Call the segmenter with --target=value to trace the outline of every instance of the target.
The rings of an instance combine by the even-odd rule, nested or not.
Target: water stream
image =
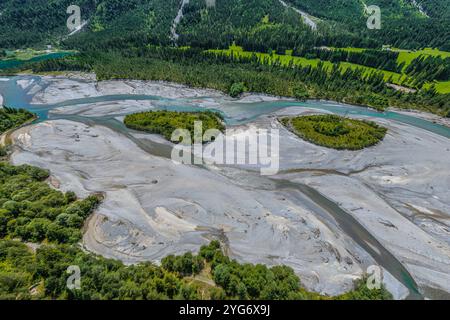
[[[111,115],[95,117],[84,117],[80,115],[63,115],[49,114],[50,110],[60,107],[109,101],[138,100],[150,100],[154,102],[157,109],[192,111],[206,108],[198,104],[199,98],[170,99],[147,95],[111,95],[76,99],[48,105],[35,105],[31,103],[32,96],[28,91],[17,84],[16,80],[33,80],[45,87],[39,77],[23,76],[16,76],[0,82],[0,93],[4,99],[4,104],[11,107],[24,108],[36,113],[39,117],[38,121],[44,121],[48,119],[67,119],[85,123],[102,125],[122,134],[133,141],[145,151],[153,155],[170,158],[171,146],[144,139],[138,139],[119,121],[114,118],[118,115]],[[308,207],[326,221],[333,220],[341,230],[349,236],[381,265],[410,290],[410,299],[422,299],[416,283],[404,266],[371,234],[352,216],[336,204],[314,189],[306,185],[292,182],[287,180],[277,180],[267,179],[276,185],[275,190],[284,189],[295,199]],[[266,102],[241,103],[225,99],[221,100],[219,112],[223,114],[228,125],[235,125],[247,123],[260,116],[266,114],[289,107],[302,107],[328,111],[338,114],[344,115],[348,114],[389,119],[413,126],[450,138],[450,128],[443,126],[418,118],[393,112],[379,112],[366,108],[327,102],[316,101],[300,102],[281,100]],[[246,172],[250,175],[255,173]]]

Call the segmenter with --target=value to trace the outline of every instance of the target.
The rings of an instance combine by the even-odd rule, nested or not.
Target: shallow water
[[[336,103],[323,101],[310,101],[304,102],[280,100],[274,101],[245,103],[223,99],[215,99],[206,97],[200,98],[169,99],[150,95],[134,95],[130,94],[116,95],[109,95],[68,100],[60,103],[44,105],[37,105],[31,104],[32,96],[28,94],[27,90],[22,89],[16,82],[18,80],[28,80],[32,79],[45,87],[40,77],[34,76],[17,76],[8,78],[10,81],[0,81],[0,93],[4,99],[4,104],[11,107],[27,109],[35,113],[39,116],[39,121],[44,121],[48,119],[50,110],[60,107],[111,101],[138,100],[145,100],[154,101],[156,109],[165,109],[175,111],[192,111],[205,110],[205,107],[200,104],[198,100],[214,100],[220,104],[220,108],[216,109],[212,108],[209,110],[214,110],[223,114],[225,121],[228,125],[238,125],[250,122],[262,115],[272,113],[276,111],[291,107],[301,107],[332,112],[341,115],[353,115],[387,119],[410,125],[445,137],[450,138],[450,128],[419,118],[391,111],[381,112],[368,108]],[[59,118],[55,115],[50,115],[52,119]]]
[[[0,62],[0,70],[3,69],[16,68],[22,66],[22,65],[27,63],[45,61],[45,60],[61,58],[65,56],[73,54],[74,53],[68,52],[52,52],[54,53],[50,53],[37,56],[27,60],[16,60],[18,59],[2,60]]]
[[[324,196],[314,189],[306,185],[285,180],[278,181],[278,189],[284,188],[294,190],[299,192],[313,201],[314,205],[320,208],[311,208],[315,213],[323,211],[327,214],[333,217],[342,231],[349,236],[373,258],[377,263],[385,268],[393,276],[407,287],[410,292],[408,299],[423,299],[422,295],[419,291],[417,284],[406,268],[400,262],[395,256],[391,253],[351,215],[341,208],[335,203]]]
[[[387,119],[414,126],[445,137],[450,138],[450,128],[418,118],[393,112],[379,112],[367,108],[322,101],[313,101],[301,102],[281,100],[265,102],[242,103],[223,98],[198,98],[170,99],[147,95],[110,95],[69,100],[60,103],[44,105],[37,105],[31,104],[32,96],[17,84],[16,80],[33,80],[44,87],[46,87],[41,78],[34,76],[19,76],[8,78],[10,81],[0,81],[0,93],[4,99],[4,104],[11,107],[24,108],[38,114],[39,118],[37,121],[62,118],[82,122],[103,125],[123,134],[133,141],[145,151],[151,154],[164,157],[170,157],[170,146],[147,140],[135,138],[121,122],[114,119],[118,114],[96,117],[85,117],[78,115],[63,115],[49,114],[50,110],[60,107],[110,101],[137,100],[152,100],[156,108],[179,111],[188,111],[205,110],[205,106],[199,101],[210,100],[219,103],[217,109],[212,109],[222,113],[228,125],[236,125],[248,123],[265,114],[269,114],[290,107],[302,107],[327,111],[342,115],[356,115]],[[298,193],[299,201],[309,202],[312,210],[326,220],[332,219],[337,222],[340,229],[348,235],[381,265],[410,290],[410,298],[417,299],[422,297],[413,278],[399,261],[373,236],[349,214],[342,209],[338,205],[308,186],[287,181],[276,181],[277,189],[289,189]]]

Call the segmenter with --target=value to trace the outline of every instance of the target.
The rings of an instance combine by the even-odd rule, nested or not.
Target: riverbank
[[[59,50],[53,50],[37,51],[26,49],[28,50],[17,50],[15,54],[5,59],[0,59],[0,74],[4,70],[9,70],[21,68],[23,65],[35,62],[45,61],[51,59],[56,59],[75,54],[77,51],[69,50],[65,51]]]
[[[11,158],[14,164],[28,163],[51,170],[52,174],[60,183],[61,191],[72,190],[79,196],[104,190],[106,197],[90,222],[84,238],[84,245],[90,250],[106,257],[117,258],[128,263],[143,261],[157,261],[166,255],[198,250],[199,245],[207,243],[210,239],[219,239],[226,245],[228,253],[239,261],[272,265],[285,264],[293,267],[308,289],[332,295],[342,293],[352,288],[353,280],[363,275],[365,266],[373,263],[369,255],[353,244],[352,240],[316,218],[313,213],[288,195],[281,197],[278,192],[266,191],[256,186],[246,188],[219,174],[195,167],[174,165],[171,160],[152,156],[122,135],[102,126],[90,126],[70,121],[49,121],[21,129],[14,134],[15,144],[19,147]]]
[[[242,103],[269,102],[282,100],[297,103],[295,99],[289,97],[275,96],[266,94],[247,92],[243,94],[237,99],[233,99],[222,92],[217,90],[193,87],[182,84],[164,81],[120,80],[113,80],[97,81],[95,74],[91,73],[77,72],[60,72],[52,75],[42,75],[42,78],[49,83],[48,90],[40,92],[39,95],[33,97],[32,103],[37,104],[56,104],[64,101],[80,99],[87,96],[92,97],[98,97],[112,95],[141,95],[156,96],[169,99],[198,98],[221,98],[225,102],[230,101]],[[450,128],[450,118],[446,118],[438,115],[423,111],[415,110],[408,110],[400,108],[390,108],[386,111],[391,111],[425,120],[445,126]],[[140,111],[145,110],[151,107],[151,103],[142,101],[134,101],[131,96],[128,103],[132,105],[136,105],[136,111]],[[59,88],[64,89],[69,89],[70,96],[62,98],[58,96],[58,92],[51,90]],[[317,99],[308,99],[308,101],[315,102],[321,102],[339,105],[347,105],[344,103],[329,100]],[[206,100],[199,102],[207,108],[221,108],[216,103]],[[52,113],[62,113],[61,108],[52,110]],[[69,107],[65,107],[65,112],[69,112]],[[361,108],[367,108],[366,106],[360,105]],[[79,105],[72,108],[78,109]]]
[[[37,115],[33,115],[31,118],[19,125],[9,129],[1,134],[0,137],[0,147],[5,147],[11,144],[11,140],[10,137],[15,131],[32,123],[38,119],[38,117]]]
[[[333,103],[280,101],[273,97],[253,95],[236,100],[217,92],[158,82],[134,81],[115,81],[95,82],[87,80],[46,77],[40,80],[20,79],[21,86],[34,94],[29,99],[48,104],[34,104],[30,108],[46,106],[52,117],[65,117],[78,121],[57,120],[47,121],[22,129],[14,135],[19,148],[12,158],[19,163],[30,163],[50,169],[61,186],[79,192],[106,191],[105,204],[98,216],[90,222],[85,242],[86,246],[94,252],[130,263],[148,260],[156,261],[165,254],[195,251],[201,243],[216,237],[225,243],[231,256],[243,262],[290,265],[299,274],[309,290],[332,294],[350,287],[353,279],[363,274],[374,261],[373,257],[356,244],[355,240],[340,229],[332,215],[322,209],[324,197],[312,198],[295,189],[283,187],[283,183],[295,181],[319,187],[331,180],[336,189],[349,182],[362,187],[349,194],[329,193],[337,207],[341,206],[362,225],[353,236],[364,242],[363,235],[369,232],[383,245],[377,251],[387,248],[406,268],[420,286],[449,292],[447,275],[442,272],[449,267],[448,219],[449,205],[446,194],[450,188],[448,156],[449,138],[420,128],[416,123],[403,123],[389,115],[357,107]],[[280,177],[264,178],[255,173],[258,167],[211,167],[204,169],[174,165],[170,160],[170,144],[161,144],[154,136],[126,131],[122,123],[123,114],[152,108],[215,109],[224,113],[239,138],[251,127],[280,130]],[[374,121],[389,128],[388,134],[382,143],[362,151],[337,151],[315,146],[297,138],[276,121],[279,116],[324,113],[344,114],[349,117]],[[366,211],[370,219],[356,215]],[[397,297],[404,296],[404,290],[398,290]]]
[[[445,126],[450,128],[450,118],[448,117],[443,117],[435,114],[422,111],[393,108],[389,108],[389,110],[398,113],[420,118],[425,120]]]

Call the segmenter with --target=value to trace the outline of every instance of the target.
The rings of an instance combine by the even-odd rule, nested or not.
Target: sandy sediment
[[[390,108],[390,111],[391,110],[398,113],[420,118],[425,120],[445,126],[450,127],[450,117],[442,117],[438,115],[422,111],[414,110],[409,110],[394,108]]]
[[[308,110],[304,108],[290,108],[276,113],[276,116],[262,116],[255,122],[236,128],[236,135],[246,136],[252,125],[261,128],[275,128],[279,130],[280,140],[279,158],[280,164],[280,174],[275,177],[306,184],[314,188],[338,204],[353,216],[404,264],[421,286],[428,286],[450,292],[450,277],[446,271],[450,269],[450,161],[450,143],[449,139],[414,127],[383,119],[369,118],[388,128],[388,133],[384,140],[376,146],[359,151],[339,151],[314,145],[299,138],[281,126],[277,120],[277,116],[318,113],[318,110]],[[257,171],[258,166],[240,166]],[[243,158],[249,155],[239,155]]]
[[[26,89],[33,85],[35,82],[35,80],[33,79],[21,79],[16,81],[17,85],[21,87],[22,89]]]
[[[199,246],[213,239],[220,239],[228,248],[228,253],[240,261],[272,265],[285,264],[294,268],[308,288],[328,294],[337,294],[349,289],[354,279],[362,274],[366,266],[372,263],[371,258],[347,237],[323,222],[301,204],[294,201],[287,194],[242,186],[223,176],[200,168],[174,164],[171,160],[155,157],[146,153],[125,137],[104,127],[98,126],[90,127],[79,123],[61,120],[42,123],[21,129],[14,134],[15,144],[20,147],[11,157],[14,164],[27,163],[49,169],[59,182],[61,190],[73,190],[81,196],[102,190],[107,197],[89,223],[84,239],[85,246],[90,250],[108,257],[118,258],[129,263],[147,260],[157,261],[166,255],[198,250]]]
[[[363,182],[350,177],[328,175],[317,177],[305,177],[297,178],[290,174],[290,180],[308,184],[337,203],[359,221],[371,234],[375,235],[384,246],[400,259],[413,276],[420,286],[429,286],[450,292],[450,277],[448,273],[450,269],[450,248],[448,244],[442,241],[432,233],[428,232],[427,228],[423,228],[398,212],[386,201]]]
[[[94,103],[86,104],[80,104],[56,108],[51,110],[50,113],[57,116],[60,115],[80,115],[86,117],[95,117],[114,114],[117,115],[122,114],[126,114],[138,112],[146,110],[152,110],[157,106],[157,102],[149,100],[122,100],[120,101],[111,101]]]
[[[443,291],[450,292],[450,213],[450,139],[406,125],[382,119],[370,119],[388,128],[388,134],[379,145],[360,151],[339,151],[318,147],[297,138],[288,132],[281,131],[282,141],[280,149],[280,164],[286,171],[282,178],[307,184],[337,203],[354,217],[407,267],[420,286],[437,288]],[[298,155],[297,160],[292,157],[293,153]]]

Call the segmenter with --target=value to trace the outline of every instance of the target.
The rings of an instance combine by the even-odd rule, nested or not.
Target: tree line
[[[428,3],[424,6],[430,13],[429,18],[422,17],[411,5],[403,5],[397,0],[379,0],[378,4],[383,10],[383,28],[379,30],[367,30],[366,25],[367,18],[360,0],[331,1],[319,0],[286,0],[288,3],[320,18],[317,33],[302,22],[300,15],[293,10],[283,7],[278,0],[217,0],[215,8],[207,8],[205,0],[191,0],[184,10],[184,16],[176,31],[181,35],[177,44],[181,46],[187,45],[204,49],[219,48],[227,48],[234,41],[239,42],[248,51],[266,52],[270,49],[282,52],[288,49],[311,48],[319,46],[379,48],[384,44],[410,49],[416,49],[424,47],[437,47],[443,50],[450,50],[448,40],[449,20],[449,7],[441,3]],[[128,1],[110,0],[77,0],[82,12],[82,19],[90,21],[82,33],[67,38],[66,21],[68,17],[66,10],[72,3],[68,0],[57,0],[53,1],[39,0],[33,1],[7,0],[0,3],[0,48],[8,48],[43,47],[47,44],[59,45],[82,51],[95,49],[104,50],[111,48],[144,46],[148,44],[157,45],[173,45],[170,29],[180,5],[179,0],[132,0]]]
[[[403,62],[398,65],[397,60],[399,53],[391,51],[383,51],[371,49],[367,49],[360,52],[342,49],[332,49],[316,48],[310,49],[302,48],[293,52],[298,56],[302,56],[309,59],[319,59],[325,61],[330,61],[334,63],[343,62],[347,62],[356,64],[399,73],[403,70],[405,63]]]
[[[20,109],[10,108],[5,106],[1,106],[0,111],[0,134],[1,134],[10,129],[17,127],[21,125],[35,116],[34,114],[24,109]]]
[[[219,55],[194,48],[180,50],[176,48],[160,47],[147,47],[145,48],[123,49],[100,53],[96,51],[91,54],[87,53],[74,57],[42,62],[32,65],[35,72],[75,69],[79,66],[90,67],[99,80],[121,79],[163,80],[183,83],[195,87],[214,88],[233,95],[246,91],[264,93],[279,96],[295,97],[299,99],[312,98],[325,99],[372,107],[381,110],[391,106],[420,109],[445,116],[450,110],[449,94],[438,94],[434,87],[426,88],[417,87],[417,92],[408,93],[392,89],[385,85],[392,80],[386,80],[381,72],[368,73],[362,69],[348,68],[344,70],[337,64],[327,68],[322,62],[317,67],[287,64],[256,56],[246,57]]]
[[[417,82],[434,81],[450,81],[450,57],[444,58],[437,56],[426,56],[422,55],[412,61],[405,69],[405,73],[415,78]]]

